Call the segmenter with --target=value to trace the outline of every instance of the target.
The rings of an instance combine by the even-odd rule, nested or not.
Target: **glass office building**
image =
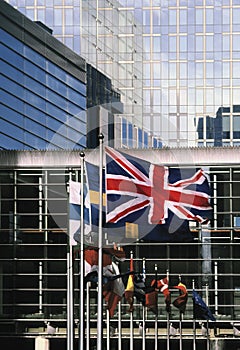
[[[143,116],[142,112],[143,98],[142,76],[143,72],[142,26],[138,24],[132,13],[119,12],[120,3],[116,2],[116,6],[108,2],[83,1],[75,2],[71,1],[66,3],[59,2],[35,3],[15,3],[8,2],[14,6],[34,21],[41,21],[53,29],[53,35],[82,56],[88,62],[111,79],[114,89],[121,94],[121,100],[124,105],[124,113],[128,121],[139,128],[143,129]],[[149,132],[150,128],[149,124],[145,123],[144,130]]]
[[[5,3],[1,3],[1,23],[0,27],[1,41],[1,95],[0,144],[1,149],[23,149],[27,150],[34,149],[81,149],[86,147],[87,128],[86,113],[87,98],[86,94],[86,63],[81,57],[66,47],[51,35],[48,28],[34,23]]]
[[[93,32],[88,45],[85,41],[84,50],[90,50],[90,42],[98,39],[98,44],[109,46],[108,37],[124,37],[121,53],[129,53],[128,40],[135,37],[139,22],[141,27],[137,37],[143,55],[144,75],[140,80],[145,102],[132,104],[134,108],[140,106],[139,123],[150,128],[157,138],[152,139],[146,129],[139,128],[133,121],[133,109],[120,116],[121,107],[115,111],[120,124],[119,146],[129,149],[133,147],[144,148],[152,141],[154,146],[217,146],[221,147],[165,148],[153,151],[138,149],[125,151],[154,163],[183,168],[202,167],[208,174],[212,191],[211,198],[213,217],[208,225],[191,224],[193,242],[147,242],[135,232],[134,244],[125,245],[127,260],[120,265],[123,272],[129,268],[129,257],[132,249],[138,270],[142,271],[144,260],[147,285],[153,279],[157,264],[159,277],[164,277],[168,272],[171,286],[177,284],[180,276],[190,293],[183,322],[183,349],[192,348],[193,330],[193,310],[191,296],[193,283],[216,317],[216,323],[210,323],[210,346],[222,350],[239,348],[240,293],[239,260],[240,219],[239,202],[240,164],[238,143],[239,139],[238,62],[238,31],[237,16],[240,6],[236,1],[157,1],[79,1],[18,0],[7,1],[34,20],[40,20],[54,29],[53,34],[80,53],[81,35]],[[1,107],[7,112],[1,115],[4,128],[0,130],[5,149],[9,144],[13,148],[22,147],[23,151],[0,150],[0,344],[9,348],[35,349],[35,337],[41,336],[49,340],[51,350],[66,349],[67,312],[68,198],[68,182],[80,179],[80,162],[78,149],[66,150],[73,138],[64,133],[60,151],[50,151],[48,131],[41,127],[41,105],[60,108],[55,98],[57,94],[63,104],[70,102],[65,115],[71,115],[76,102],[68,101],[68,95],[60,96],[63,88],[80,100],[77,106],[79,112],[98,106],[98,97],[92,89],[91,100],[86,101],[85,78],[92,84],[105,78],[91,66],[87,77],[84,61],[55,40],[50,42],[56,54],[56,46],[64,49],[64,60],[59,56],[49,56],[48,35],[31,23],[32,32],[37,40],[29,41],[28,34],[17,38],[14,25],[10,26],[7,33],[1,32],[3,60],[2,88],[5,98]],[[127,58],[121,62],[125,76],[132,88],[126,89],[127,84],[118,89],[117,80],[112,87],[108,78],[98,88],[118,105],[121,91],[131,91],[134,84],[129,78],[135,61]],[[76,251],[74,263],[74,312],[75,348],[78,348],[79,300],[79,257]],[[158,347],[166,347],[167,317],[163,295],[158,293]],[[96,346],[97,332],[97,310],[96,285],[92,284],[90,291],[90,347]],[[115,313],[110,325],[116,330],[109,341],[107,337],[107,320],[104,303],[104,348],[118,349],[119,314]],[[130,347],[130,317],[127,304],[123,298],[121,311],[122,347]],[[134,343],[141,348],[143,339],[138,327],[143,320],[142,305],[135,300],[134,318]],[[102,69],[115,74],[114,66],[96,46],[89,56]],[[154,314],[148,311],[146,315],[146,342],[148,350],[154,348]],[[81,19],[80,4],[89,11],[87,32],[79,30]],[[201,332],[201,325],[197,322],[197,347],[207,348],[207,339]],[[47,121],[61,119],[62,114],[46,108]],[[18,47],[26,70],[14,66],[11,60],[17,58]],[[86,160],[98,164],[96,150],[86,151]],[[173,325],[179,326],[179,313],[173,306],[170,318]],[[41,101],[36,83],[45,89],[51,98]],[[171,339],[171,349],[179,349],[179,333]],[[54,58],[58,64],[56,86],[52,80]],[[34,81],[32,92],[23,84],[24,89],[19,92],[19,85],[30,81]],[[39,50],[34,57],[34,70],[29,65],[33,48]],[[110,13],[118,13],[123,22],[113,21]],[[65,64],[68,53],[77,65]],[[57,329],[54,335],[48,333],[48,323]],[[82,120],[79,126],[87,131],[86,120]],[[20,23],[28,28],[29,22],[22,17]],[[17,91],[19,95],[19,106],[13,101]],[[31,150],[42,145],[47,151]],[[117,24],[111,28],[104,20]],[[80,149],[85,144],[80,142],[76,148]],[[25,123],[16,125],[17,118]],[[31,128],[37,124],[34,136]],[[77,140],[87,140],[78,135]],[[7,23],[1,20],[0,27]],[[43,42],[44,50],[38,45]],[[0,0],[1,10],[4,2]]]
[[[240,9],[238,0],[223,0],[219,1],[207,0],[129,0],[109,1],[105,0],[75,1],[29,1],[12,0],[7,1],[34,20],[40,20],[53,29],[53,34],[77,52],[81,52],[89,61],[96,64],[113,79],[118,80],[118,64],[114,65],[115,57],[119,56],[118,62],[126,73],[124,79],[117,86],[126,90],[133,89],[137,91],[134,84],[127,72],[131,71],[135,60],[137,73],[133,72],[143,93],[143,103],[136,99],[139,112],[135,111],[136,116],[141,116],[141,126],[161,137],[164,144],[170,146],[207,146],[214,145],[214,139],[208,133],[209,119],[213,124],[219,108],[229,108],[229,112],[224,116],[222,134],[223,144],[234,145],[239,143],[239,138],[235,133],[239,128],[239,113],[234,106],[239,105],[240,93],[240,32],[239,23]],[[117,44],[118,37],[125,42]],[[199,127],[203,130],[198,134]],[[84,29],[80,24],[84,22]],[[98,50],[94,49],[94,42]],[[89,45],[85,44],[87,38]]]
[[[12,349],[17,344],[23,348],[33,350],[36,337],[41,336],[50,341],[50,349],[66,349],[67,309],[67,262],[68,240],[68,184],[70,179],[80,180],[79,151],[0,151],[0,194],[1,198],[0,219],[0,343]],[[180,149],[172,151],[168,149],[155,150],[129,151],[128,153],[139,156],[152,162],[158,158],[167,166],[176,166],[176,158],[181,168],[189,168],[190,166],[203,167],[208,175],[212,192],[213,217],[209,225],[192,226],[193,241],[177,243],[144,241],[144,237],[133,238],[124,247],[128,259],[120,264],[121,271],[128,271],[130,251],[134,254],[134,264],[136,271],[143,271],[143,258],[145,262],[146,282],[147,286],[155,276],[155,265],[158,269],[158,276],[163,278],[168,272],[171,286],[177,284],[180,275],[189,292],[189,298],[183,321],[183,346],[191,348],[193,336],[193,313],[191,295],[193,280],[196,289],[208,303],[209,307],[216,318],[216,322],[209,325],[212,346],[218,346],[222,350],[229,347],[234,350],[238,349],[239,338],[233,332],[233,327],[238,328],[240,315],[239,300],[240,279],[239,274],[240,260],[239,256],[240,222],[239,204],[240,162],[238,148],[192,149]],[[79,297],[79,264],[78,247],[76,245],[74,259],[74,312],[75,346],[78,346]],[[92,283],[90,289],[90,306],[89,310],[90,342],[92,348],[96,345],[97,306],[96,285]],[[158,301],[158,346],[166,346],[167,316],[163,295],[159,292]],[[121,309],[122,346],[128,347],[130,336],[130,317],[127,304],[123,297]],[[138,332],[138,323],[143,321],[142,305],[135,299],[133,316],[134,324],[134,343],[141,347],[142,337]],[[146,311],[145,320],[147,329],[146,338],[147,347],[152,349],[155,329],[154,325],[155,315],[150,311]],[[110,322],[115,332],[109,341],[113,349],[118,349],[119,315],[116,311]],[[197,321],[197,345],[205,348],[207,340],[201,333],[201,327]],[[104,333],[103,349],[107,349],[107,323],[105,301],[103,311]],[[98,163],[98,153],[88,150],[85,159],[91,163]],[[175,327],[179,325],[179,311],[173,307],[170,318]],[[171,338],[171,346],[178,348],[179,336]],[[52,335],[48,334],[47,323],[56,328],[56,333]],[[172,299],[179,294],[172,291]]]

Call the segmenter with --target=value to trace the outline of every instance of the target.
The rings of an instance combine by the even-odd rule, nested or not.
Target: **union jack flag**
[[[141,219],[151,225],[167,224],[169,219],[175,217],[181,220],[191,220],[203,223],[207,221],[211,216],[211,207],[209,203],[210,197],[210,190],[208,180],[202,169],[189,169],[171,168],[159,165],[155,165],[137,158],[121,153],[111,148],[106,147],[106,185],[107,205],[106,222],[117,223],[123,220],[140,222]]]

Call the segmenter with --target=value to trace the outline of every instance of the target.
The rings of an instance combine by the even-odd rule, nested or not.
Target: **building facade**
[[[1,162],[0,175],[1,192],[0,225],[0,338],[1,344],[12,348],[18,343],[25,349],[34,349],[35,338],[41,336],[48,340],[51,350],[65,348],[67,324],[67,262],[68,240],[68,180],[80,180],[79,151],[0,151]],[[182,168],[202,167],[209,176],[210,185],[213,190],[211,201],[213,208],[213,217],[210,224],[192,226],[193,241],[180,243],[146,241],[143,236],[129,242],[123,246],[126,253],[127,260],[120,264],[121,271],[128,271],[130,252],[133,250],[135,269],[142,272],[144,258],[145,264],[146,282],[147,286],[155,276],[155,265],[159,276],[163,278],[168,272],[170,285],[177,285],[180,276],[188,290],[189,298],[183,318],[183,346],[192,346],[193,334],[193,312],[191,294],[194,282],[195,288],[202,296],[216,318],[216,322],[209,324],[211,346],[218,346],[222,350],[230,346],[232,350],[237,350],[240,341],[233,329],[238,327],[240,314],[239,303],[239,290],[240,286],[239,271],[240,262],[239,255],[239,204],[240,161],[238,148],[219,148],[211,149],[200,149],[150,150],[126,152],[138,157],[169,166],[178,166]],[[78,247],[76,245],[74,257],[74,314],[75,346],[78,347],[79,299],[79,264]],[[96,287],[92,282],[90,289],[90,308],[85,300],[90,319],[90,343],[93,348],[96,344],[97,306]],[[158,346],[166,346],[167,322],[167,315],[163,296],[159,292],[158,301]],[[104,332],[103,349],[107,348],[108,340],[113,349],[118,349],[119,312],[110,319],[111,326],[115,331],[109,341],[106,335],[107,329],[106,306],[104,301]],[[130,315],[124,297],[121,306],[122,343],[124,347],[129,346],[130,332]],[[133,316],[134,324],[134,342],[141,347],[142,337],[138,331],[138,324],[143,321],[142,305],[135,299]],[[146,345],[152,349],[155,331],[154,324],[155,316],[151,311],[147,311],[145,320],[148,331],[146,335]],[[88,150],[85,154],[86,161],[94,164],[98,164],[98,152]],[[170,319],[174,326],[179,328],[179,311],[172,306]],[[200,319],[197,324],[197,345],[206,346],[206,338],[201,334]],[[172,348],[178,347],[179,336],[170,339]],[[48,323],[55,329],[54,335],[49,334]],[[172,299],[178,295],[172,291]]]
[[[2,36],[1,51],[2,62],[1,67],[1,84],[3,88],[1,92],[1,149],[80,149],[97,147],[99,131],[103,132],[110,145],[114,146],[135,147],[144,147],[161,146],[150,133],[134,125],[126,116],[119,92],[114,89],[111,79],[91,65],[52,36],[52,31],[41,22],[35,23],[12,8],[6,2],[1,1],[1,32]]]
[[[142,84],[143,68],[142,37],[141,35],[142,27],[131,12],[120,11],[122,6],[120,2],[116,1],[110,2],[83,1],[77,5],[79,12],[79,17],[73,19],[72,25],[79,31],[80,29],[80,35],[77,39],[80,44],[80,52],[86,60],[110,78],[114,87],[121,95],[121,100],[124,105],[124,112],[129,121],[143,129],[143,116],[142,112],[143,100],[143,89]],[[64,40],[64,36],[62,32],[59,40]],[[145,125],[145,130],[149,132],[149,125]],[[62,15],[65,16],[63,7]]]
[[[87,103],[86,88],[86,64],[84,60],[53,37],[48,30],[31,21],[20,13],[2,1],[1,6],[1,96],[1,149],[64,149],[85,148],[87,133],[86,108]]]
[[[9,348],[20,346],[25,349],[35,349],[35,338],[42,336],[49,341],[51,350],[66,348],[67,318],[68,187],[69,180],[80,180],[79,151],[89,145],[86,135],[92,134],[95,141],[99,126],[109,140],[118,141],[113,145],[126,149],[131,154],[155,163],[178,167],[203,167],[209,176],[212,193],[213,218],[208,226],[190,225],[194,240],[180,244],[165,242],[149,242],[140,237],[124,246],[128,259],[120,266],[125,272],[129,266],[130,251],[133,251],[137,268],[141,272],[145,260],[146,282],[151,283],[156,265],[161,278],[168,273],[171,285],[175,285],[181,276],[189,291],[189,299],[182,326],[184,330],[183,345],[192,347],[193,314],[191,300],[192,284],[206,301],[217,320],[209,325],[211,347],[238,349],[239,305],[239,234],[240,164],[238,143],[239,133],[238,69],[239,57],[237,14],[240,6],[233,0],[213,1],[125,1],[113,2],[99,1],[78,2],[26,1],[21,3],[17,0],[10,3],[33,19],[42,21],[54,29],[52,33],[77,52],[85,33],[85,48],[98,70],[53,38],[46,28],[41,28],[16,11],[11,19],[7,2],[0,1],[2,50],[2,93],[0,172],[0,246],[0,343]],[[136,40],[140,46],[143,39],[145,48],[142,62],[145,68],[137,90],[141,85],[145,103],[132,103],[133,96],[128,99],[127,91],[133,91],[134,82],[130,79],[134,63],[128,55]],[[115,77],[116,81],[111,85],[110,75],[116,71],[105,56],[113,53],[107,39],[112,36],[113,45],[117,36],[123,38],[121,56],[122,78]],[[74,312],[75,346],[78,347],[79,301],[79,256],[76,248],[74,267]],[[163,296],[158,294],[158,346],[166,346],[167,318]],[[93,348],[96,344],[97,305],[95,284],[90,288],[90,343]],[[116,330],[110,341],[107,336],[107,319],[104,306],[104,348],[118,349],[119,319],[117,312],[111,320],[111,326]],[[135,301],[134,322],[134,342],[140,348],[143,337],[139,333],[139,325],[143,320],[142,306]],[[124,299],[120,315],[124,332],[123,347],[129,346],[130,332],[129,328],[130,318]],[[154,326],[154,314],[146,312],[146,339],[148,347],[153,348]],[[156,146],[221,146],[192,148],[166,148],[152,151],[132,148],[146,148],[148,144]],[[79,28],[81,18],[80,3],[88,12],[88,25],[83,34]],[[207,338],[201,334],[201,324],[197,323],[197,343],[207,347]],[[86,151],[86,160],[98,164],[97,150]],[[172,307],[170,319],[174,326],[179,327],[179,312]],[[99,118],[97,125],[87,125],[87,117]],[[171,338],[171,347],[178,348],[179,336]],[[123,109],[120,94],[123,90],[127,108]],[[54,335],[49,334],[48,323],[56,329]],[[90,52],[91,40],[99,44]],[[136,23],[144,24],[138,32]],[[18,27],[24,29],[19,36]],[[104,68],[109,76],[103,74]],[[134,123],[138,120],[141,127]],[[105,53],[101,54],[101,46]]]
[[[77,52],[81,52],[89,61],[94,63],[112,79],[119,79],[118,63],[122,68],[121,84],[114,86],[129,90],[143,91],[143,101],[135,99],[137,104],[129,99],[127,104],[135,103],[137,110],[132,109],[136,116],[142,115],[142,127],[152,132],[168,146],[206,146],[214,144],[214,140],[208,137],[208,117],[215,119],[219,108],[230,108],[223,128],[229,129],[228,137],[223,137],[225,145],[236,145],[240,139],[234,134],[239,128],[239,113],[234,111],[234,106],[239,104],[240,89],[239,78],[240,57],[239,0],[196,0],[192,1],[182,0],[154,0],[84,1],[50,2],[46,4],[41,1],[30,1],[23,3],[18,0],[10,0],[9,2],[32,19],[41,21],[53,29],[53,34]],[[203,132],[200,139],[197,131],[199,119],[203,124]],[[136,75],[130,68],[134,66],[134,60],[138,66]],[[115,67],[115,55],[119,57]],[[127,71],[133,74],[133,81]],[[135,83],[139,85],[139,89],[135,88]],[[116,39],[121,38],[118,45]],[[132,54],[136,48],[137,53]],[[85,10],[89,13],[85,16]]]
[[[97,69],[111,79],[115,91],[121,94],[121,101],[124,105],[124,113],[129,122],[141,129],[145,129],[149,134],[150,130],[148,122],[144,123],[142,111],[143,101],[142,74],[143,76],[142,57],[142,35],[138,34],[143,30],[136,20],[133,14],[118,10],[123,6],[118,2],[95,2],[83,1],[75,3],[71,2],[63,6],[58,3],[38,4],[31,3],[29,7],[21,6],[17,3],[10,3],[34,21],[41,21],[53,29],[53,35],[84,58]]]
[[[98,147],[99,143],[98,136],[100,133],[104,134],[105,139],[108,140],[109,146],[116,146],[119,144],[122,134],[122,130],[121,126],[122,122],[123,105],[121,101],[121,97],[119,93],[114,90],[110,79],[91,65],[87,63],[87,148],[93,149]],[[118,115],[118,118],[115,116]]]

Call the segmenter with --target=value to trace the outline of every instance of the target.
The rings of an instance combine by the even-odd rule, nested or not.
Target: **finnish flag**
[[[69,225],[70,245],[77,245],[78,242],[80,242],[80,238],[81,216],[81,184],[82,183],[70,180],[69,183]],[[90,213],[90,208],[88,191],[86,186],[84,184],[83,188],[84,204],[83,216],[84,228],[84,236],[88,236],[91,230],[90,219],[89,221],[90,216],[89,211]]]

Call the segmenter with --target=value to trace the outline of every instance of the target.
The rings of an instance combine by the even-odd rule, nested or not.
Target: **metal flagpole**
[[[81,216],[80,223],[81,221],[80,230],[80,283],[79,287],[80,291],[79,308],[79,350],[84,350],[85,331],[84,326],[84,160],[85,154],[84,152],[80,152],[81,178],[81,193],[80,207],[81,212]]]
[[[70,266],[69,251],[67,253],[67,301],[66,299],[67,305],[67,350],[71,350],[71,340],[70,323],[70,302],[69,304],[70,295],[69,291],[70,287],[69,282],[70,282],[69,275]]]
[[[167,350],[170,350],[170,314],[171,310],[167,311]],[[169,283],[169,270],[167,270],[166,273],[166,275],[168,283]]]
[[[107,308],[106,312],[107,322],[107,350],[110,350],[110,318],[109,311]]]
[[[179,342],[179,350],[182,350],[182,313],[180,310],[179,316],[180,320],[179,321],[179,336],[180,334],[179,340],[180,344]]]
[[[194,300],[193,302],[193,350],[196,350],[196,317],[194,309]],[[192,290],[196,289],[195,288],[195,282],[193,278],[192,283]]]
[[[146,319],[145,321],[146,315],[146,309],[144,304],[143,307],[143,321],[142,328],[143,326],[142,331],[142,350],[145,350],[145,346],[146,336],[145,332],[146,326],[145,328]],[[143,258],[143,280],[145,284],[145,265],[146,261],[145,263],[145,258]]]
[[[207,318],[207,350],[211,349],[210,348],[210,344],[209,329],[209,321]],[[206,304],[208,308],[208,286],[206,283]]]
[[[130,311],[130,350],[133,350],[133,340],[134,336],[133,331],[133,311]],[[130,259],[133,259],[133,253],[131,250],[130,255]],[[134,299],[134,296],[133,297]]]
[[[98,239],[98,297],[97,320],[97,350],[102,350],[103,332],[103,276],[103,257],[102,244],[103,240],[102,233],[103,235],[102,222],[103,197],[103,170],[103,142],[104,138],[103,134],[100,134],[99,137],[99,190],[99,229],[98,234],[99,232]]]
[[[87,282],[86,289],[86,350],[90,350],[90,282]]]
[[[157,310],[156,308],[155,322],[155,350],[159,349],[158,348],[158,301],[156,306]],[[155,264],[155,276],[157,282],[157,264]]]
[[[210,350],[210,342],[209,327],[209,321],[207,318],[207,350]]]
[[[131,311],[130,314],[130,350],[133,350],[133,337],[134,339],[133,334],[133,311]]]
[[[121,316],[121,299],[118,303],[118,350],[122,350],[122,326],[121,321],[122,323]],[[119,245],[118,248],[119,251],[121,249]]]
[[[121,301],[119,301],[118,304],[118,350],[122,350],[122,341],[121,343],[122,337],[121,339],[122,335],[122,331],[121,316]]]
[[[74,315],[73,296],[73,248],[71,239],[70,235],[70,231],[69,222],[68,225],[68,242],[67,263],[67,350],[73,350],[74,336]],[[68,199],[68,204],[69,204],[69,200]]]
[[[72,250],[72,246],[73,245],[69,244],[69,251],[67,254],[67,350],[73,350],[73,329],[74,331],[73,322],[74,313],[73,310],[73,267]]]
[[[179,350],[182,350],[182,313],[180,310],[179,315]],[[181,282],[181,277],[179,274],[179,282]]]

